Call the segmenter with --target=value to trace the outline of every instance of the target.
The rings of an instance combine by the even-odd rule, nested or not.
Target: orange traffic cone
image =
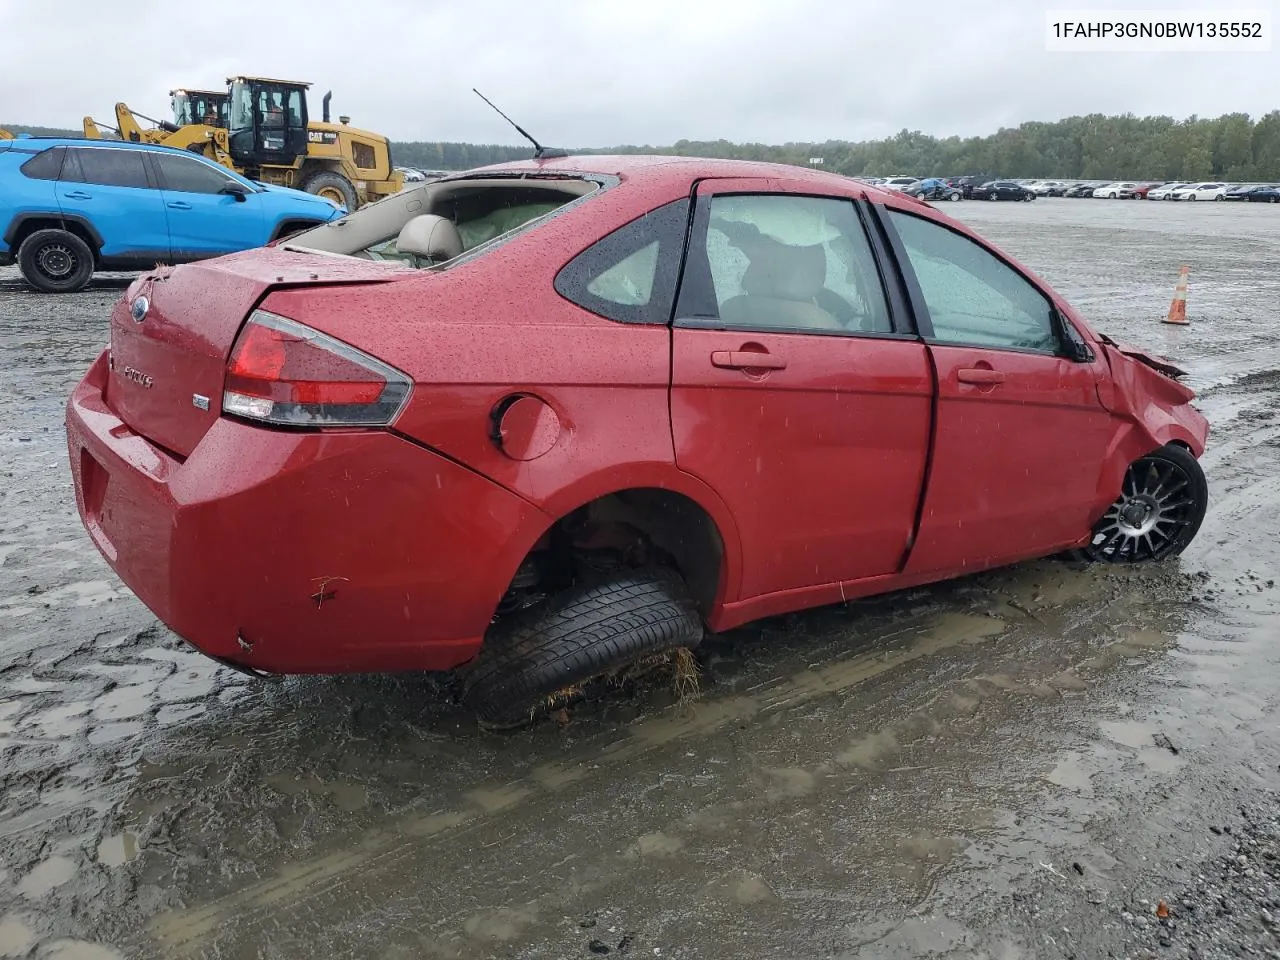
[[[1168,324],[1185,325],[1189,324],[1186,313],[1187,285],[1188,281],[1189,267],[1185,265],[1180,268],[1180,274],[1168,315],[1163,322]]]

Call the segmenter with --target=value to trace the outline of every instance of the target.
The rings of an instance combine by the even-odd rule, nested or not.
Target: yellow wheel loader
[[[15,139],[14,135],[7,130],[0,128],[0,140]]]
[[[330,199],[352,211],[361,205],[401,190],[404,176],[392,166],[389,140],[381,135],[349,126],[349,117],[340,117],[337,124],[329,122],[329,94],[324,95],[320,122],[309,118],[306,92],[312,84],[238,75],[228,79],[230,101],[228,125],[230,155],[238,171],[254,180],[301,189]]]
[[[179,88],[170,92],[173,122],[176,126],[201,125],[226,129],[228,125],[229,95],[226,90],[216,91]]]

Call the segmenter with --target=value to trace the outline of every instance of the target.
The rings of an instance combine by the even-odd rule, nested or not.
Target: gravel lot
[[[0,772],[0,957],[82,960],[127,957],[555,958],[617,954],[686,958],[1103,957],[1280,956],[1280,733],[1277,729],[1280,548],[1280,212],[1272,206],[1043,200],[1030,204],[945,204],[1065,292],[1101,328],[1187,365],[1214,427],[1204,461],[1213,500],[1199,539],[1182,558],[1157,568],[1105,571],[1038,562],[876,600],[768,621],[713,640],[699,699],[679,704],[666,690],[579,707],[568,722],[505,737],[481,733],[432,676],[297,678],[257,683],[186,650],[115,579],[80,529],[65,465],[62,403],[107,336],[106,314],[125,281],[105,278],[85,293],[57,298],[30,293],[11,268],[0,271]],[[1190,265],[1189,328],[1161,325],[1181,263]]]

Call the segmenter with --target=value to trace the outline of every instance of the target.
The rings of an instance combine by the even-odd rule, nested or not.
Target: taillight
[[[233,347],[224,382],[222,409],[223,413],[267,423],[297,426],[384,426],[394,419],[409,393],[410,381],[404,374],[349,345],[287,318],[258,310],[251,315]]]

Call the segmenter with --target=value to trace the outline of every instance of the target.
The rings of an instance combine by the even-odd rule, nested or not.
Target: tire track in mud
[[[202,907],[165,913],[153,919],[148,928],[166,954],[188,954],[221,927],[232,924],[239,929],[260,913],[323,894],[336,885],[365,883],[368,875],[393,869],[396,859],[423,854],[422,840],[450,838],[478,827],[486,820],[590,778],[621,767],[680,740],[707,735],[735,721],[802,704],[816,697],[840,693],[888,672],[955,647],[979,642],[1002,634],[1008,623],[995,617],[946,614],[920,639],[902,648],[853,656],[735,696],[695,703],[684,716],[657,716],[629,727],[624,738],[601,749],[590,771],[581,764],[540,764],[528,777],[470,791],[463,809],[434,814],[406,813],[388,827],[374,831],[339,852],[290,866],[275,878],[249,886]]]
[[[218,954],[224,937],[265,936],[284,924],[281,915],[324,919],[323,926],[338,925],[351,914],[347,904],[363,902],[362,891],[378,889],[380,898],[403,894],[403,878],[417,876],[442,848],[480,847],[479,837],[516,812],[527,822],[531,805],[555,801],[570,788],[590,782],[592,792],[642,759],[684,743],[705,743],[710,736],[749,718],[754,726],[841,695],[890,673],[963,648],[989,643],[1023,622],[1039,630],[1039,614],[1028,615],[1014,583],[1004,616],[946,613],[874,638],[877,650],[840,659],[721,698],[699,701],[683,714],[679,709],[641,721],[588,758],[566,763],[542,763],[521,778],[467,791],[454,809],[423,814],[412,810],[346,844],[341,851],[291,865],[274,876],[203,905],[159,914],[148,925],[149,938],[133,942],[135,949],[159,951],[165,955]],[[815,770],[779,769],[778,778],[810,782],[833,769],[878,771],[882,762],[922,736],[939,734],[936,719],[922,726],[919,712],[842,748]],[[1067,665],[1056,665],[1047,677],[1031,681],[1004,674],[963,678],[952,685],[960,692],[948,695],[962,715],[994,693],[1029,692],[1039,700],[1082,688],[1086,683]],[[1099,591],[1094,575],[1065,575],[1051,598],[1027,588],[1057,611]],[[1087,603],[1064,620],[1064,631],[1091,637],[1093,621],[1108,605]],[[1142,648],[1121,642],[1076,666],[1110,665]],[[665,842],[656,837],[635,839],[641,845]],[[1135,601],[1141,598],[1141,585],[1124,598]],[[483,925],[468,915],[457,922]],[[576,880],[565,888],[584,892]]]

